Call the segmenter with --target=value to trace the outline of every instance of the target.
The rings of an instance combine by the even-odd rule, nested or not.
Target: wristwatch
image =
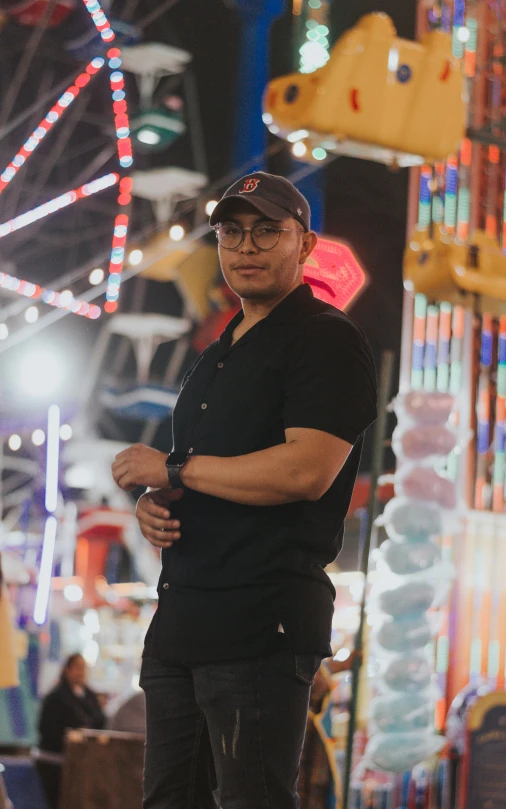
[[[165,465],[167,469],[169,482],[172,489],[176,489],[183,488],[183,484],[180,477],[180,472],[189,457],[189,454],[184,452],[170,452],[166,460]]]

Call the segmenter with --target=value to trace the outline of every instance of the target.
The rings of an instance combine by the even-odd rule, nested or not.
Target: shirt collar
[[[297,287],[288,295],[263,319],[249,331],[256,331],[256,326],[274,325],[295,319],[299,313],[305,312],[309,303],[314,297],[311,286],[307,283],[303,283]],[[223,332],[220,338],[220,343],[231,342],[233,332],[243,319],[243,312],[241,309],[232,319]]]

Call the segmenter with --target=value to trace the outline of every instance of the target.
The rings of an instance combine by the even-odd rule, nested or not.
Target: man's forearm
[[[299,445],[294,441],[242,456],[232,457],[200,456],[190,457],[181,472],[181,479],[185,486],[198,492],[246,505],[269,506],[304,500],[316,499],[321,493],[316,491],[312,474],[305,461]]]

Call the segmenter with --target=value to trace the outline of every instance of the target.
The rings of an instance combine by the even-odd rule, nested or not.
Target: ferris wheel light
[[[0,194],[14,177],[48,132],[79,94],[81,89],[89,83],[91,77],[99,71],[105,63],[105,59],[99,56],[93,58],[82,73],[78,74],[74,82],[63,93],[9,164],[0,174]],[[122,64],[120,48],[110,48],[107,53],[109,66],[113,72],[109,73],[113,102],[124,102],[120,111],[115,109],[115,124],[119,164],[123,168],[128,168],[133,164],[132,145],[124,89],[124,73],[118,69]],[[65,207],[82,198],[115,184],[119,179],[118,175],[110,174],[82,186],[78,189],[68,192],[0,225],[0,239],[9,234]],[[63,307],[74,313],[95,319],[100,316],[100,308],[48,290],[40,290],[44,301]],[[105,42],[111,42],[116,36],[98,0],[82,0],[96,28]],[[108,272],[121,272],[124,256],[118,257],[114,251],[114,243]],[[131,195],[120,188],[117,204],[124,206],[130,203]],[[7,286],[5,277],[0,272],[0,285]],[[26,283],[9,276],[9,280],[19,285]],[[119,235],[115,231],[114,240]],[[6,333],[0,339],[5,339]]]
[[[100,268],[96,268],[90,272],[89,279],[89,283],[94,286],[99,285],[104,279],[104,274],[105,276],[104,270]]]
[[[128,257],[128,261],[130,265],[135,266],[141,263],[143,257],[143,253],[141,249],[136,249],[131,251]]]
[[[60,293],[60,305],[62,308],[66,308],[70,306],[74,300],[73,292],[67,289]]]
[[[39,309],[35,306],[31,306],[26,309],[25,315],[25,320],[29,323],[34,323],[38,320],[39,314]]]
[[[69,191],[39,206],[4,223],[0,224],[0,238],[4,237],[15,231],[43,218],[72,204],[79,199],[98,192],[115,184],[119,181],[119,175],[115,173],[110,173],[106,175],[82,186],[74,190]]]
[[[28,138],[24,145],[11,161],[9,165],[0,174],[0,194],[13,178],[21,167],[35,150],[55,122],[59,120],[60,116],[72,103],[79,94],[81,87],[80,79],[85,73],[77,77],[75,83],[69,86],[58,101],[46,115]],[[98,57],[90,62],[86,69],[87,73],[96,73],[105,63],[104,58]]]
[[[206,215],[211,216],[218,203],[216,200],[210,200],[206,203],[205,210]]]
[[[58,307],[62,306],[60,293],[44,288],[30,282],[21,280],[13,276],[0,272],[0,286],[27,297],[31,298],[40,296],[43,302],[49,305]],[[77,314],[93,319],[100,316],[101,310],[99,306],[95,305],[91,305],[83,301],[72,299],[70,309]],[[4,324],[0,324],[0,339],[6,339],[8,335],[8,327]]]

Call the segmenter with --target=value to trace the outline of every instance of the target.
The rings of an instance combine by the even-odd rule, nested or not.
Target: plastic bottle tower
[[[448,456],[458,448],[461,438],[449,421],[455,406],[455,396],[449,391],[436,390],[437,370],[435,356],[432,389],[413,390],[399,396],[395,403],[398,425],[393,436],[393,448],[397,456],[398,468],[395,477],[395,496],[388,504],[381,519],[389,537],[381,546],[377,570],[377,580],[370,593],[369,616],[373,626],[371,648],[376,667],[374,682],[377,693],[370,704],[370,738],[365,754],[364,765],[395,772],[408,771],[443,747],[445,741],[434,729],[435,704],[438,696],[433,677],[433,648],[431,642],[437,628],[430,611],[447,600],[453,572],[452,566],[443,560],[441,548],[434,540],[455,526],[456,485],[445,467]],[[440,387],[443,381],[441,368]]]

